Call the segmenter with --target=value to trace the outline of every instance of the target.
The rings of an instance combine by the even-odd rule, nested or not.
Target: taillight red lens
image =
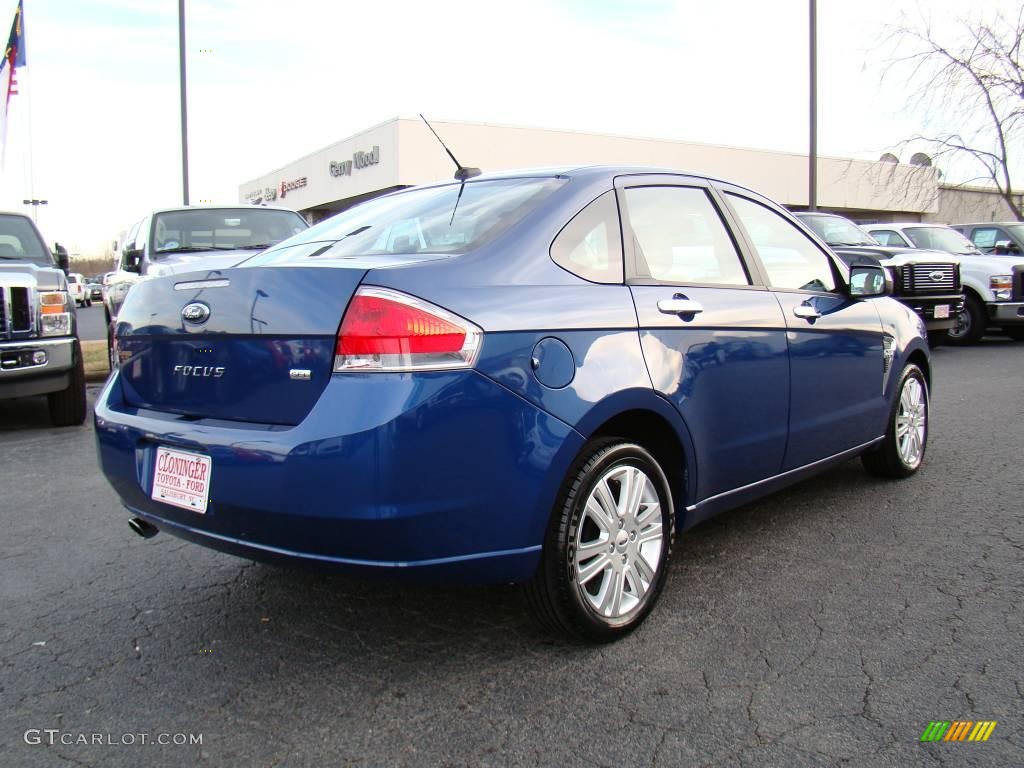
[[[335,371],[358,370],[406,370],[469,367],[475,360],[482,332],[476,326],[442,309],[416,298],[389,289],[365,287],[358,290],[348,306],[337,337]]]
[[[466,333],[464,329],[422,309],[385,298],[358,294],[353,299],[344,317],[337,343],[337,354],[346,355],[408,354],[458,352],[464,345]]]

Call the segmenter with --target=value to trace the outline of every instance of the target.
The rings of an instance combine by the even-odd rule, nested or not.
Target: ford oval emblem
[[[932,281],[937,282],[941,281],[947,276],[944,272],[936,270],[937,271],[930,272],[928,276]]]
[[[181,315],[184,321],[193,324],[203,324],[209,317],[211,312],[209,307],[205,303],[199,302],[188,303],[182,310]]]

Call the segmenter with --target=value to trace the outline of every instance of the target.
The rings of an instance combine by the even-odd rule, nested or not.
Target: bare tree
[[[943,35],[927,20],[919,26],[904,24],[891,28],[889,39],[901,53],[890,61],[889,73],[909,70],[908,80],[914,89],[914,101],[930,115],[939,116],[937,131],[915,135],[900,144],[904,146],[929,144],[935,161],[945,160],[971,168],[976,175],[962,183],[982,181],[992,184],[1020,221],[1024,221],[1024,213],[1019,202],[1019,191],[1024,185],[1021,153],[1024,148],[1024,74],[1022,54],[1024,35],[1024,7],[1023,3],[1013,18],[999,11],[987,20],[961,20],[958,34]]]

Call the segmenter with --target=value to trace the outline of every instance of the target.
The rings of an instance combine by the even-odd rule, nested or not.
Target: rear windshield
[[[21,216],[5,214],[0,214],[0,261],[13,261],[30,262],[39,266],[52,267],[55,262],[29,220]]]
[[[565,179],[549,178],[517,178],[480,181],[414,189],[365,202],[339,214],[282,243],[279,247],[249,259],[245,266],[306,262],[309,258],[427,253],[438,254],[459,254],[478,248],[510,228],[563,183]],[[289,247],[309,242],[334,242],[329,250],[317,250],[311,257],[308,249],[293,249]]]
[[[198,209],[160,213],[155,215],[152,231],[151,253],[156,260],[175,253],[206,251],[246,249],[262,250],[308,228],[305,220],[296,213],[283,210],[259,208],[237,208],[233,209]]]

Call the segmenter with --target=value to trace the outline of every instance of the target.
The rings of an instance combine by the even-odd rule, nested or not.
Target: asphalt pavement
[[[80,307],[76,309],[80,339],[85,341],[92,340],[106,340],[106,325],[103,305],[101,300],[94,300],[90,307]]]
[[[931,436],[924,468],[908,481],[871,479],[856,460],[788,490],[724,515],[682,536],[662,602],[641,629],[614,646],[569,645],[537,627],[513,586],[461,588],[397,586],[248,563],[162,534],[149,541],[136,537],[97,468],[91,427],[55,429],[48,426],[44,401],[0,402],[0,765],[162,766],[198,765],[517,766],[1017,766],[1024,765],[1024,469],[1024,345],[994,338],[976,348],[936,350]],[[919,742],[930,720],[997,720],[988,742]],[[148,740],[201,737],[202,744],[143,745]]]

